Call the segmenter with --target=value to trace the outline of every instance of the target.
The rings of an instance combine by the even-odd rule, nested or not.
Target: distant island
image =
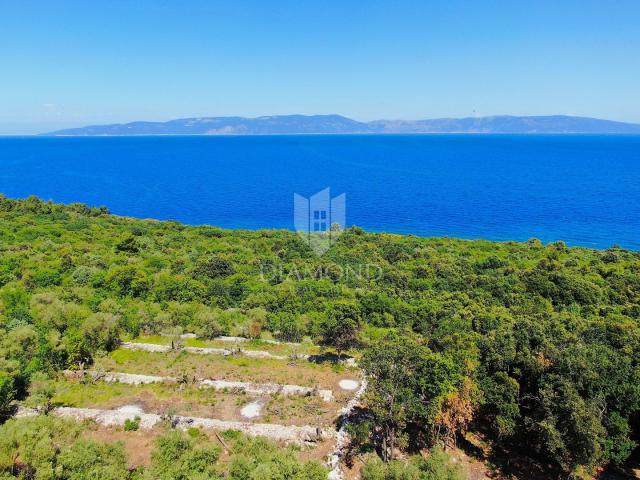
[[[439,134],[446,133],[493,134],[640,134],[640,124],[635,124],[584,117],[560,115],[544,116],[499,116],[456,118],[445,118],[409,121],[405,120],[380,120],[368,122],[361,122],[339,115],[281,115],[252,118],[236,117],[205,117],[178,119],[165,122],[153,122],[139,121],[123,124],[97,125],[60,130],[41,134],[48,136],[116,136],[139,135],[266,135],[289,134]]]

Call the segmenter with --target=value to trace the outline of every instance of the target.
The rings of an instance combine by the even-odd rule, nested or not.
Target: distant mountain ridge
[[[150,122],[140,121],[123,124],[97,125],[60,130],[43,134],[50,136],[113,136],[136,135],[262,135],[285,134],[394,134],[461,133],[489,134],[494,133],[534,134],[540,133],[555,134],[571,133],[640,134],[640,124],[635,124],[591,118],[561,115],[543,116],[499,116],[456,118],[443,118],[411,121],[401,120],[380,120],[369,122],[361,122],[338,115],[280,115],[253,118],[237,117],[205,117],[178,119],[165,122]]]

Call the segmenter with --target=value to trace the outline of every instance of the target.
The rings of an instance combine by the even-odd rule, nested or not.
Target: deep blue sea
[[[363,136],[301,135],[289,136],[170,137],[92,137],[78,138],[0,137],[0,192],[10,197],[25,197],[32,194],[59,202],[79,202],[108,206],[113,213],[138,217],[177,220],[192,224],[209,224],[229,228],[293,228],[293,193],[309,196],[329,186],[333,196],[346,192],[347,225],[359,225],[367,230],[410,234],[500,240],[526,240],[534,236],[545,242],[563,240],[572,245],[603,248],[616,244],[640,251],[640,136],[534,135],[411,135]]]

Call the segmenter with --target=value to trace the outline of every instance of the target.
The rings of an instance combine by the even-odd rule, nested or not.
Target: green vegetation
[[[127,431],[137,431],[139,428],[141,419],[139,416],[135,416],[134,419],[126,419],[124,425],[124,430]]]
[[[401,333],[391,333],[383,340],[373,342],[362,361],[364,370],[370,381],[365,400],[369,406],[373,427],[378,429],[377,437],[383,460],[387,461],[393,459],[395,449],[399,446],[407,448],[408,444],[408,425],[414,425],[424,427],[431,426],[433,430],[428,432],[436,440],[447,433],[445,418],[451,417],[464,420],[450,428],[450,435],[463,429],[471,418],[463,416],[462,409],[471,410],[472,398],[458,399],[450,404],[446,401],[451,395],[460,396],[460,392],[464,392],[465,364],[455,362],[451,355],[432,351],[408,330]],[[451,413],[452,407],[456,412]]]
[[[38,407],[42,413],[50,412],[54,406],[85,408],[112,409],[123,405],[144,403],[148,413],[167,414],[169,404],[173,414],[214,418],[222,420],[243,420],[237,416],[241,406],[251,402],[253,398],[241,391],[230,389],[219,391],[182,383],[160,383],[135,385],[117,382],[109,383],[97,380],[62,380],[48,381],[51,395],[44,399],[40,396],[29,396],[25,402],[30,407]],[[261,422],[291,425],[326,425],[329,429],[334,418],[334,413],[339,407],[333,404],[329,405],[317,396],[295,396],[273,395],[261,399],[265,410]],[[124,428],[128,431],[137,431],[140,419],[132,418],[125,423]]]
[[[157,438],[151,456],[151,463],[147,468],[129,469],[123,444],[117,443],[107,443],[88,440],[82,437],[84,427],[77,423],[50,416],[40,416],[10,420],[0,427],[0,479],[13,478],[43,480],[199,480],[212,480],[225,478],[233,480],[262,479],[305,480],[325,480],[327,475],[327,470],[316,461],[299,462],[296,458],[294,449],[280,447],[264,439],[250,439],[237,432],[225,432],[231,451],[228,459],[224,462],[219,461],[222,449],[219,444],[212,441],[198,429],[191,429],[186,433],[174,430],[168,430]]]
[[[326,363],[317,363],[305,361],[283,361],[275,359],[252,358],[239,355],[233,356],[191,354],[185,351],[161,353],[131,350],[120,348],[105,356],[97,356],[95,363],[96,368],[108,371],[166,376],[171,376],[181,379],[185,377],[189,380],[195,378],[222,378],[262,383],[294,384],[312,388],[314,387],[336,389],[338,381],[345,376],[357,376],[357,372],[352,368],[345,367],[341,364]],[[338,391],[334,393],[339,396],[343,392]],[[344,392],[349,398],[352,393]]]
[[[146,477],[155,480],[190,480],[194,478],[210,479],[218,477],[216,473],[216,463],[220,455],[220,447],[211,443],[195,441],[192,436],[176,431],[172,431],[157,440],[155,449],[152,456],[152,466],[148,469]]]
[[[281,478],[291,480],[326,480],[328,471],[319,462],[297,462],[294,449],[282,449],[261,438],[251,439],[238,435],[234,435],[234,451],[238,453],[229,461],[229,478],[233,480],[257,479],[276,479]]]
[[[626,461],[640,432],[640,254],[615,248],[603,251],[567,247],[561,242],[543,246],[539,241],[499,243],[365,233],[357,228],[348,229],[328,253],[319,258],[293,233],[285,231],[231,231],[210,227],[189,227],[173,222],[146,221],[110,216],[105,209],[50,204],[34,198],[18,201],[0,197],[0,415],[8,419],[16,400],[25,399],[33,380],[35,393],[45,400],[52,397],[40,372],[51,374],[64,368],[83,368],[117,346],[120,339],[181,330],[210,339],[222,333],[257,338],[266,331],[278,339],[298,341],[307,335],[339,354],[349,350],[361,359],[374,387],[367,394],[366,426],[357,438],[364,449],[373,447],[390,462],[399,450],[453,443],[467,427],[489,432],[495,445],[536,457],[564,472]],[[121,352],[129,356],[149,354],[138,352]],[[76,451],[92,452],[86,445]]]
[[[464,478],[461,468],[451,464],[450,459],[440,448],[435,448],[430,451],[427,459],[419,458],[415,458],[407,462],[402,462],[395,460],[386,464],[379,460],[372,460],[366,463],[361,473],[362,480],[463,480]]]
[[[121,444],[102,444],[80,438],[82,429],[79,424],[49,416],[38,416],[24,419],[11,419],[0,427],[0,478],[16,478],[42,480],[88,480],[92,479],[117,480],[130,478],[126,465],[126,456]]]
[[[231,349],[254,350],[267,351],[275,355],[286,356],[290,356],[303,354],[314,355],[320,353],[320,347],[314,345],[307,336],[308,341],[297,344],[275,343],[259,339],[252,339],[247,341],[239,342],[193,338],[180,338],[177,340],[168,336],[158,335],[142,335],[130,340],[141,343],[149,343],[161,345],[168,345],[180,343],[183,347],[216,348]],[[264,331],[262,335],[267,336],[268,332]]]

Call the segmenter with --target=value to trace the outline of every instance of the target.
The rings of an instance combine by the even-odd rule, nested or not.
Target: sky
[[[359,120],[479,116],[503,114],[526,115],[571,114],[640,123],[640,0],[434,1],[377,0],[301,1],[260,0],[198,1],[128,0],[91,1],[0,0],[0,134],[29,134],[76,126],[145,120],[160,121],[188,117],[237,115],[246,116],[337,113]]]

